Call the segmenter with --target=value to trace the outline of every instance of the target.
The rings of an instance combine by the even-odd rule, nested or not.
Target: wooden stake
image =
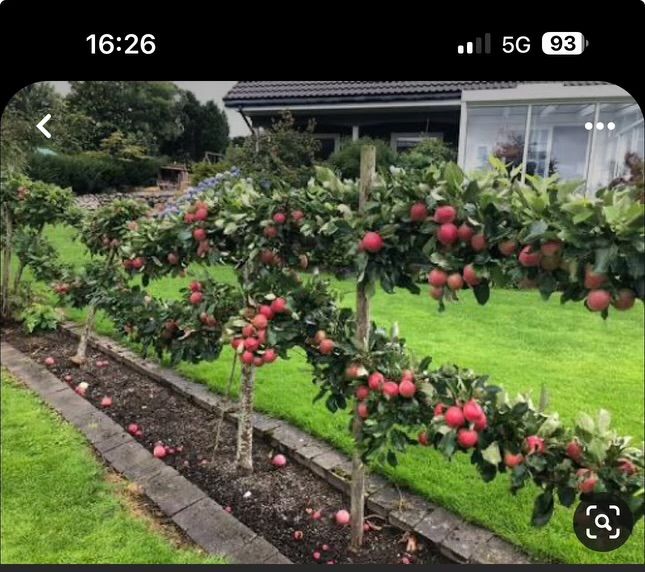
[[[363,536],[365,481],[365,469],[361,456],[361,452],[358,445],[362,437],[362,419],[355,410],[353,424],[353,435],[356,442],[354,449],[352,462],[351,499],[351,550],[358,550],[362,546]],[[357,320],[357,345],[363,352],[368,350],[370,323],[370,307],[366,283],[359,283],[357,287],[357,300],[356,304]],[[376,151],[374,146],[363,146],[361,152],[359,194],[359,213],[365,209],[375,172]]]

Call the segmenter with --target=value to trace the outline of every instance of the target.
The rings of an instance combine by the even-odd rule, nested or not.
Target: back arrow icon
[[[51,134],[44,126],[51,118],[51,114],[46,114],[36,126],[39,131],[48,139],[51,138]]]

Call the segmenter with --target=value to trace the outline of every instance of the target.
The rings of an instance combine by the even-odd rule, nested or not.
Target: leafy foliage
[[[120,156],[115,156],[102,152],[85,152],[68,155],[61,154],[53,155],[33,154],[29,160],[28,171],[32,178],[65,187],[71,187],[76,194],[100,193],[107,190],[150,185],[154,185],[163,160],[154,158],[139,156],[141,151],[136,145],[125,144],[118,152]]]
[[[456,151],[449,145],[441,140],[437,139],[425,139],[408,151],[400,154],[396,163],[397,166],[407,169],[423,169],[435,165],[440,165],[444,163],[456,161],[457,157]]]
[[[241,146],[232,146],[227,149],[226,160],[241,169],[243,173],[258,180],[263,188],[269,188],[273,183],[278,184],[282,182],[293,186],[305,185],[312,175],[315,155],[321,143],[313,136],[314,124],[310,123],[303,129],[299,129],[292,114],[285,112],[270,127],[251,137],[247,137]]]
[[[362,147],[366,145],[372,145],[376,147],[377,167],[379,171],[387,170],[391,166],[397,163],[399,159],[397,153],[383,140],[366,137],[362,137],[355,141],[348,139],[341,141],[341,147],[330,156],[327,162],[330,167],[344,178],[358,179],[360,175],[360,156]]]
[[[33,303],[21,311],[19,318],[23,321],[23,326],[27,333],[30,334],[41,331],[51,331],[56,330],[62,319],[62,314],[59,310],[48,305],[37,303]]]

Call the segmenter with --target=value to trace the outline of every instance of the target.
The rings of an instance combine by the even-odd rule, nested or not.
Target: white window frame
[[[526,174],[526,162],[528,151],[528,139],[530,132],[533,106],[560,105],[587,103],[594,106],[594,127],[598,120],[601,104],[623,103],[633,104],[637,102],[631,97],[614,97],[602,98],[592,97],[571,98],[535,100],[530,101],[524,100],[476,100],[462,101],[460,120],[458,151],[458,164],[463,170],[465,162],[468,114],[470,109],[488,107],[527,107],[524,149],[521,178],[524,182]],[[585,192],[589,192],[588,184],[591,158],[595,149],[597,130],[592,128],[586,155],[586,161],[584,170]]]
[[[317,133],[313,132],[313,137],[320,140],[327,139],[325,140],[333,139],[334,143],[334,153],[340,149],[340,145],[341,137],[340,133]]]
[[[397,150],[397,144],[400,139],[416,141],[416,145],[426,139],[437,139],[443,142],[444,136],[444,132],[392,132],[390,138],[390,145],[392,150],[396,152]]]

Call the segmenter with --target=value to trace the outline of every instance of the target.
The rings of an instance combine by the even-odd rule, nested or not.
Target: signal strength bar
[[[463,44],[459,44],[457,47],[457,51],[459,55],[468,54],[474,54],[472,53],[480,54],[482,53],[487,54],[491,53],[491,33],[485,33],[483,39],[483,43],[481,37],[476,37],[474,42],[470,41]],[[483,51],[482,48],[482,43],[483,45]]]

